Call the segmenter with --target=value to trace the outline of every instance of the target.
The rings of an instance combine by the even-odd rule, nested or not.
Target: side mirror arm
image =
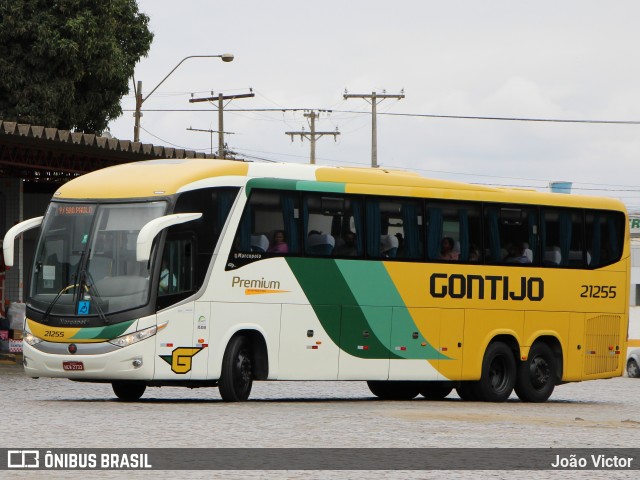
[[[42,216],[26,220],[14,226],[8,230],[4,238],[3,243],[4,264],[8,267],[14,266],[14,245],[16,237],[17,237],[26,231],[40,226],[44,217]]]
[[[136,245],[136,258],[138,262],[149,261],[153,241],[159,232],[170,226],[188,222],[202,217],[202,213],[179,213],[160,217],[152,220],[143,226],[138,235]]]

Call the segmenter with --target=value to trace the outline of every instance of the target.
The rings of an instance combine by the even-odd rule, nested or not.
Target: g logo
[[[174,373],[181,374],[186,374],[192,369],[192,358],[204,348],[202,347],[178,347],[172,351],[172,355],[160,355],[161,358],[171,365],[171,369]]]

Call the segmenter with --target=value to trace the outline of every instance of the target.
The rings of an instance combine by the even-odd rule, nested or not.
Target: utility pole
[[[134,142],[139,142],[140,119],[142,116],[141,108],[143,103],[160,87],[182,63],[189,59],[196,58],[220,58],[224,62],[232,62],[235,55],[228,53],[220,55],[191,55],[184,58],[150,91],[151,92],[144,97],[142,95],[142,82],[138,81],[137,86],[134,79],[135,106],[134,119],[135,119],[134,128]]]
[[[135,92],[135,100],[134,125],[134,142],[139,142],[140,120],[142,116],[141,108],[143,103],[142,88],[142,81],[137,81],[137,88],[134,88]]]
[[[223,120],[224,100],[229,100],[227,104],[232,100],[242,98],[254,97],[256,95],[252,92],[247,94],[231,95],[224,95],[220,93],[216,96],[201,98],[192,98],[188,101],[191,103],[204,102],[212,102],[218,100],[218,158],[225,159],[224,144],[224,129]]]
[[[309,140],[311,145],[310,160],[310,164],[316,164],[316,159],[315,152],[316,140],[326,135],[333,135],[335,141],[340,133],[337,128],[335,132],[317,132],[315,129],[315,122],[316,118],[319,118],[319,113],[317,113],[312,110],[307,113],[304,113],[304,117],[309,118],[308,122],[310,127],[310,132],[308,133],[303,130],[298,132],[285,132],[285,134],[291,136],[292,143],[294,135],[299,135],[302,142],[305,138]]]
[[[345,100],[351,98],[362,98],[372,105],[372,138],[371,161],[372,168],[378,168],[377,157],[377,104],[388,98],[393,98],[400,99],[405,98],[404,89],[402,89],[400,94],[387,94],[384,90],[382,94],[377,94],[375,91],[370,94],[349,94],[346,89],[343,97]]]
[[[205,129],[199,129],[190,127],[186,129],[189,131],[193,131],[209,133],[210,135],[210,153],[213,154],[213,134],[215,133],[219,133],[219,131],[217,130]],[[221,132],[228,135],[235,133],[233,132]]]

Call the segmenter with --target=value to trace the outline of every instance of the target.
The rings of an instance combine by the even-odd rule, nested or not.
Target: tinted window
[[[373,197],[366,200],[366,217],[367,221],[366,238],[367,253],[369,257],[386,259],[393,258],[419,259],[423,258],[423,221],[422,202],[417,200],[397,198],[387,198]]]
[[[436,202],[428,201],[427,206],[427,245],[428,259],[434,261],[445,261],[478,262],[482,261],[481,245],[482,247],[480,204],[474,204],[458,202]]]
[[[485,234],[485,262],[489,264],[539,264],[538,241],[537,207],[503,204],[486,204],[484,210]]]
[[[235,241],[235,247],[237,251],[248,253],[261,253],[277,255],[296,254],[300,252],[299,225],[299,198],[297,192],[281,191],[269,191],[254,189],[245,208]]]
[[[622,253],[622,249],[624,238],[625,216],[620,212],[611,212],[587,210],[585,218],[585,227],[587,251],[587,261],[590,268],[595,268],[612,263],[620,259]]]
[[[364,251],[363,220],[363,212],[362,203],[359,197],[344,195],[307,193],[304,197],[303,215],[305,254],[313,256],[334,256],[351,258],[362,256]]]
[[[549,266],[574,267],[584,267],[586,263],[583,240],[583,210],[552,208],[542,208],[541,213],[541,227],[540,238],[543,264]]]

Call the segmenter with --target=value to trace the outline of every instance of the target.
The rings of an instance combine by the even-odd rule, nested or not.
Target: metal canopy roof
[[[0,177],[22,178],[28,182],[62,183],[77,176],[99,169],[118,164],[158,158],[215,158],[214,155],[182,149],[173,148],[75,132],[0,120]]]

